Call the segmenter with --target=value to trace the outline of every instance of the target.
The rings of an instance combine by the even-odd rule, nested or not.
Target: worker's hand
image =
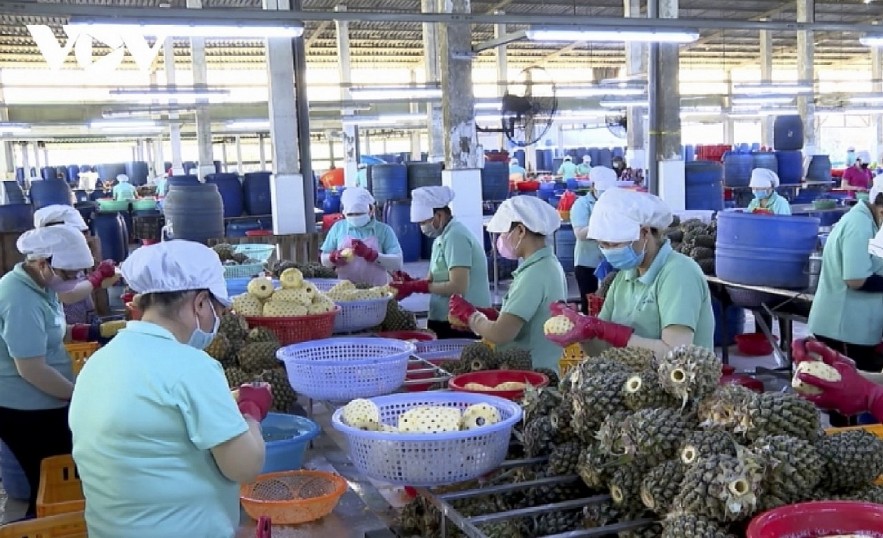
[[[101,287],[104,280],[115,277],[117,276],[113,260],[103,260],[94,271],[87,276],[87,280],[90,282],[94,289],[97,289]]]
[[[117,335],[118,332],[127,326],[127,321],[123,320],[114,320],[110,321],[104,322],[99,325],[99,338],[108,341]]]
[[[398,282],[394,281],[389,285],[397,290],[396,300],[400,301],[408,297],[414,293],[421,293],[425,294],[430,293],[429,288],[430,282],[427,280],[413,280],[409,281]]]
[[[238,392],[238,408],[243,415],[260,422],[266,417],[273,402],[273,398],[270,384],[266,383],[253,383],[241,385]]]
[[[476,308],[477,311],[483,314],[491,321],[496,321],[499,317],[499,311],[492,308]]]
[[[477,310],[472,304],[467,301],[459,294],[455,294],[450,297],[449,306],[449,320],[452,325],[457,325],[461,327],[468,327],[470,319],[477,311]]]
[[[353,240],[351,245],[354,255],[362,258],[369,262],[375,262],[379,256],[378,251],[371,248],[360,240]]]
[[[634,331],[631,327],[602,320],[594,316],[585,316],[577,312],[563,303],[552,303],[550,307],[550,313],[554,316],[565,316],[573,326],[563,334],[546,334],[547,339],[563,347],[567,347],[573,344],[593,339],[599,339],[615,347],[626,347],[630,338]]]
[[[339,267],[347,265],[350,262],[347,256],[343,255],[341,250],[333,250],[329,256],[330,261],[334,266]]]
[[[796,340],[792,342],[792,361],[795,366],[806,361],[823,361],[830,364],[837,360],[843,360],[854,364],[853,360],[841,354],[823,343],[812,338],[805,338]]]
[[[102,335],[101,325],[98,321],[91,324],[75,324],[71,326],[70,334],[72,342],[97,342],[102,345],[107,344],[111,339],[103,336]]]
[[[408,282],[418,280],[411,276],[407,273],[403,271],[394,271],[392,275],[393,282]]]
[[[813,395],[802,394],[803,397],[823,409],[833,410],[847,416],[853,416],[865,412],[869,412],[879,420],[883,419],[883,386],[875,384],[862,376],[857,370],[853,361],[817,341],[811,341],[806,344],[807,350],[811,353],[819,355],[824,362],[835,369],[840,376],[840,381],[830,381],[805,373],[798,373],[798,380],[822,390],[821,394]]]

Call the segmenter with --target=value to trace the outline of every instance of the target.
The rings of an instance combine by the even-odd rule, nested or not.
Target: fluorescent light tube
[[[872,47],[883,47],[883,35],[867,35],[860,38],[860,43],[865,46]]]
[[[442,90],[437,88],[420,88],[398,87],[392,87],[384,88],[376,87],[374,88],[350,88],[350,95],[352,100],[363,101],[378,101],[402,99],[440,99],[442,96]]]
[[[95,120],[89,123],[89,127],[93,129],[136,129],[158,127],[157,123],[153,121],[143,120],[117,121],[107,120]]]
[[[259,39],[284,37],[291,38],[299,37],[304,33],[301,25],[273,22],[242,22],[238,23],[221,21],[180,23],[174,23],[162,19],[152,20],[147,18],[131,19],[93,19],[72,17],[69,24],[86,32],[90,30],[107,31],[118,33],[135,33],[145,36],[161,38],[168,37],[239,38]]]
[[[363,126],[370,125],[394,125],[401,122],[426,121],[426,116],[421,114],[388,114],[390,115],[372,116],[355,116],[342,119],[342,124],[347,125]]]
[[[474,105],[474,109],[479,110],[501,110],[502,106],[502,102],[476,102]]]
[[[652,42],[669,43],[691,43],[699,39],[699,32],[691,31],[655,29],[643,30],[617,30],[613,29],[581,30],[547,29],[533,29],[525,31],[527,39],[533,41],[556,42]]]
[[[587,86],[583,87],[556,87],[556,97],[572,97],[611,96],[637,96],[645,94],[645,89],[641,87],[631,86]]]
[[[226,122],[225,127],[229,129],[249,129],[262,130],[270,128],[270,120],[265,120],[256,119],[252,120],[237,120]]]
[[[754,104],[758,105],[771,104],[788,104],[795,100],[793,96],[758,95],[754,96],[747,96],[743,95],[737,96],[734,95],[731,99],[731,104]]]
[[[644,100],[638,99],[633,100],[611,99],[605,99],[601,100],[599,104],[603,107],[608,108],[616,108],[633,106],[634,107],[645,107],[649,106],[649,101],[645,99]]]
[[[859,96],[855,96],[851,98],[851,102],[856,103],[883,103],[883,93],[878,94]]]
[[[31,125],[23,123],[18,123],[0,122],[0,133],[7,134],[12,134],[28,132],[31,130]]]
[[[733,93],[745,95],[781,95],[786,94],[793,95],[805,93],[812,93],[813,89],[811,84],[787,83],[762,83],[760,84],[736,84],[733,88]]]

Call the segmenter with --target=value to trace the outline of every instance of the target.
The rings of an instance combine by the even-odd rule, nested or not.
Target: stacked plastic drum
[[[377,204],[382,207],[383,220],[392,228],[400,243],[404,262],[413,262],[420,259],[422,248],[422,235],[419,224],[411,222],[410,217],[409,178],[408,167],[403,164],[377,164],[368,167],[368,180],[371,191]]]
[[[773,140],[777,162],[777,172],[782,185],[800,184],[803,178],[803,159],[804,127],[802,119],[799,115],[783,115],[775,117],[774,124],[774,133]]]
[[[406,164],[407,170],[408,192],[412,192],[417,188],[442,185],[442,163],[414,162],[409,162]],[[434,239],[424,235],[421,232],[421,247],[420,258],[430,260],[432,245]]]
[[[710,210],[719,211],[723,209],[723,165],[712,161],[695,161],[685,162],[685,210]]]

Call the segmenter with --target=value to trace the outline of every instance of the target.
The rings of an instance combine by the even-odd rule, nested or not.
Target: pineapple
[[[587,487],[594,489],[600,489],[605,487],[610,475],[613,470],[611,463],[612,458],[600,448],[599,444],[593,444],[583,447],[580,453],[577,465],[577,472]]]
[[[692,415],[684,415],[675,409],[661,408],[657,409],[644,409],[629,416],[624,422],[622,428],[622,436],[626,454],[640,459],[650,466],[654,466],[675,457],[684,438],[697,424]]]
[[[737,456],[716,455],[700,460],[687,468],[680,493],[676,498],[673,505],[675,509],[728,523],[749,518],[759,510],[758,495],[761,491],[764,475],[763,463],[760,458],[741,447]]]
[[[498,360],[500,368],[514,370],[531,370],[533,366],[530,351],[525,349],[517,348],[510,348],[498,353]]]
[[[685,405],[691,399],[699,399],[713,392],[720,380],[722,363],[712,350],[696,346],[681,346],[670,351],[660,363],[657,369],[660,384],[668,393],[677,398]]]
[[[423,433],[433,433],[459,431],[461,419],[461,412],[456,408],[436,406],[423,406],[410,409],[398,417],[398,428],[400,432]]]
[[[470,371],[479,371],[496,369],[499,364],[497,354],[488,346],[479,342],[466,345],[463,349],[461,355],[460,362],[466,365]]]
[[[800,501],[810,497],[821,480],[824,473],[825,463],[816,448],[808,441],[786,436],[772,436],[759,439],[753,444],[753,449],[769,466],[763,483],[762,508],[766,510]]]
[[[663,528],[661,538],[737,538],[729,533],[717,522],[712,519],[694,514],[682,513],[672,513],[662,522]]]
[[[502,419],[498,409],[490,404],[481,403],[469,406],[465,409],[461,418],[461,428],[465,430],[471,430],[498,423]]]
[[[304,277],[302,272],[296,268],[287,268],[280,273],[279,278],[280,284],[283,289],[294,289],[301,288],[304,283]]]
[[[575,382],[578,384],[580,379],[590,376],[603,375],[610,373],[632,373],[631,369],[621,362],[613,358],[600,356],[598,357],[590,357],[579,364],[575,370],[577,370]]]
[[[274,343],[278,346],[280,346],[279,341],[274,332],[265,327],[255,327],[248,332],[247,337],[247,342],[251,343],[258,342],[270,342]]]
[[[522,526],[516,521],[508,520],[489,523],[479,524],[478,527],[487,538],[520,538],[528,536],[522,532]]]
[[[219,333],[226,336],[231,345],[236,347],[245,339],[249,329],[248,325],[244,318],[240,315],[230,313],[226,313],[221,317],[221,321],[219,327]]]
[[[271,297],[274,292],[272,281],[265,277],[256,277],[249,281],[247,288],[247,293],[261,300],[265,300]]]
[[[623,387],[625,405],[630,409],[635,411],[648,408],[671,407],[679,407],[681,402],[675,397],[665,391],[659,381],[655,370],[644,370],[629,377]]]
[[[551,316],[544,324],[543,329],[545,335],[562,335],[568,333],[574,328],[574,324],[570,320],[570,319],[563,315]]]
[[[550,454],[554,447],[558,439],[552,426],[549,416],[540,416],[535,418],[526,424],[522,433],[525,452],[528,457],[537,457]]]
[[[749,397],[741,400],[734,410],[736,422],[735,432],[742,434],[749,440],[755,440],[761,437],[772,435],[788,435],[802,439],[813,440],[820,435],[820,414],[813,404],[794,394],[774,392],[758,394],[752,392]]]
[[[524,394],[520,403],[523,409],[523,415],[525,423],[532,421],[536,417],[550,415],[562,402],[562,396],[557,390],[550,388],[544,388],[538,389],[529,386],[525,389]]]
[[[815,445],[825,462],[825,473],[820,485],[824,489],[834,492],[847,492],[860,489],[869,485],[883,472],[883,441],[865,430],[853,430],[822,437]]]
[[[621,364],[630,370],[637,372],[643,371],[649,369],[655,369],[656,365],[656,361],[654,353],[648,349],[630,347],[620,348],[613,348],[611,347],[603,351],[600,355],[600,357],[611,359]]]
[[[563,443],[554,447],[549,456],[548,465],[549,472],[554,475],[569,475],[576,474],[580,455],[580,443],[572,441]]]
[[[581,529],[583,526],[582,522],[583,518],[580,510],[569,510],[543,513],[536,518],[535,523],[535,535],[540,536],[544,536],[555,535]]]
[[[698,415],[703,427],[735,432],[738,424],[737,408],[744,407],[744,402],[754,398],[754,393],[742,385],[726,384],[719,387],[710,395],[701,400],[698,406]]]
[[[233,388],[237,388],[246,383],[253,381],[252,377],[242,370],[236,367],[228,367],[224,371],[229,387]]]
[[[557,371],[549,368],[536,368],[532,371],[546,375],[549,380],[549,385],[557,387],[560,383],[560,379],[558,375]]]
[[[352,427],[369,431],[374,431],[380,429],[381,420],[380,411],[376,404],[370,400],[364,399],[355,399],[350,402],[343,408],[341,418],[344,423]]]
[[[607,415],[619,411],[626,411],[622,389],[629,374],[612,372],[608,374],[580,377],[579,383],[574,392],[574,414],[573,423],[574,429],[581,438],[591,437]]]
[[[730,433],[725,431],[717,430],[703,430],[690,433],[682,444],[679,451],[679,458],[682,463],[686,465],[691,465],[700,459],[709,457],[716,454],[723,455],[735,456],[737,443]]]
[[[278,344],[271,342],[255,342],[246,344],[239,352],[238,357],[239,363],[243,370],[250,373],[262,372],[263,370],[277,368],[280,364],[276,357],[276,352],[279,348]]]
[[[603,502],[589,504],[584,509],[584,521],[587,527],[600,527],[614,523],[634,520],[642,517],[645,511],[643,507],[639,508],[618,506],[611,501],[601,501]]]
[[[662,515],[667,514],[675,498],[680,493],[680,487],[685,475],[685,466],[678,460],[670,460],[659,465],[650,470],[643,479],[640,492],[641,500],[646,507],[656,513]]]
[[[211,343],[205,348],[205,352],[224,366],[233,366],[233,364],[228,362],[231,347],[229,341],[225,335],[219,333],[215,335]]]
[[[599,449],[609,456],[622,456],[626,455],[626,449],[624,435],[624,426],[626,421],[630,414],[624,411],[618,411],[608,415],[595,434]]]
[[[253,317],[262,316],[263,304],[260,298],[252,294],[246,293],[234,297],[232,301],[232,308],[238,315]]]
[[[836,382],[841,380],[841,375],[835,368],[819,360],[805,361],[798,364],[792,381],[792,386],[797,393],[808,395],[819,395],[822,391],[814,386],[805,383],[798,378],[798,374],[808,374],[827,381]]]
[[[300,289],[280,289],[273,293],[269,300],[272,302],[289,302],[299,304],[303,306],[309,306],[313,301],[313,297],[304,290]]]
[[[276,412],[285,413],[290,412],[297,399],[297,394],[293,389],[290,384],[287,373],[284,367],[272,368],[264,371],[260,377],[261,380],[270,384],[273,398],[272,410]]]
[[[573,411],[573,395],[569,393],[563,395],[561,403],[550,412],[550,420],[554,430],[563,439],[575,440],[577,437],[572,425]]]
[[[308,308],[300,302],[278,301],[269,301],[263,304],[263,311],[262,313],[264,317],[285,317],[289,318],[306,316],[308,313]]]
[[[621,464],[615,467],[611,475],[608,483],[610,496],[614,504],[632,510],[642,509],[643,505],[641,497],[641,490],[642,480],[648,469],[646,464],[640,461],[632,461],[627,463]]]

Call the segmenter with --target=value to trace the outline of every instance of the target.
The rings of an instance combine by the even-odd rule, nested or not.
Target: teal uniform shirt
[[[0,279],[0,407],[22,410],[58,409],[66,406],[67,402],[56,398],[40,390],[26,380],[18,373],[14,360],[45,357],[46,363],[70,381],[74,379],[70,357],[63,344],[67,328],[63,308],[55,292],[38,285],[24,270],[23,264],[19,263]]]
[[[883,260],[868,252],[868,243],[877,233],[878,227],[867,204],[861,201],[842,217],[830,234],[823,251],[821,274],[808,319],[808,330],[813,334],[856,345],[874,346],[880,343],[883,332],[883,294],[858,291],[848,287],[845,281],[863,279],[873,274],[883,274]]]
[[[430,273],[433,282],[446,282],[450,280],[450,269],[459,267],[469,269],[469,284],[463,299],[480,308],[492,307],[486,255],[476,237],[461,223],[454,219],[449,222],[440,236],[433,241],[430,263]],[[447,322],[448,317],[450,297],[431,294],[428,320]]]
[[[785,198],[774,192],[769,198],[767,205],[762,209],[767,209],[776,215],[792,215],[789,202]],[[756,209],[761,208],[759,200],[755,198],[751,200],[745,212],[752,212]]]
[[[577,238],[575,248],[575,265],[583,267],[596,268],[601,262],[603,258],[597,241],[589,239],[584,241]],[[574,229],[587,227],[591,216],[592,209],[596,200],[593,195],[589,193],[577,199],[570,211],[570,221]]]
[[[232,538],[239,526],[239,485],[223,476],[210,450],[245,433],[248,427],[231,394],[220,364],[204,352],[178,342],[169,331],[153,323],[132,321],[108,344],[92,355],[78,377],[71,403],[69,422],[73,436],[73,456],[79,471],[86,500],[86,519],[90,538],[207,537]]]
[[[562,348],[545,338],[543,325],[551,316],[549,309],[550,304],[565,300],[567,287],[565,273],[560,263],[549,247],[543,247],[525,259],[513,273],[513,280],[502,302],[501,313],[507,313],[515,316],[526,322],[513,341],[497,347],[502,351],[508,348],[521,348],[530,350],[534,368],[542,367],[557,370]]]
[[[321,248],[322,253],[328,254],[340,248],[341,242],[347,237],[363,240],[372,237],[376,237],[380,248],[380,254],[400,254],[402,250],[398,239],[390,226],[375,219],[371,220],[367,225],[358,228],[350,226],[347,221],[344,219],[337,222],[331,227]]]
[[[120,201],[125,200],[133,200],[136,198],[137,190],[134,186],[126,182],[121,182],[114,186],[112,191],[113,193],[114,200]]]
[[[562,176],[563,179],[571,179],[576,177],[577,173],[577,166],[570,161],[566,161],[561,164],[557,173]]]
[[[514,165],[510,164],[509,169],[510,175],[516,174],[520,174],[522,177],[526,177],[526,169],[523,167],[519,165]]]
[[[637,336],[650,339],[660,339],[664,328],[674,325],[688,326],[694,333],[692,344],[714,350],[714,321],[710,292],[702,271],[692,259],[673,251],[670,242],[666,240],[645,274],[640,277],[636,269],[619,271],[611,286],[599,315],[600,319],[632,327]]]
[[[577,168],[576,172],[578,176],[588,176],[592,168],[590,164],[582,163],[578,165],[577,164]]]
[[[362,168],[357,171],[356,180],[356,187],[368,188],[367,173],[367,169]]]
[[[168,185],[168,178],[161,178],[157,179],[155,183],[156,195],[161,197],[167,195]]]

